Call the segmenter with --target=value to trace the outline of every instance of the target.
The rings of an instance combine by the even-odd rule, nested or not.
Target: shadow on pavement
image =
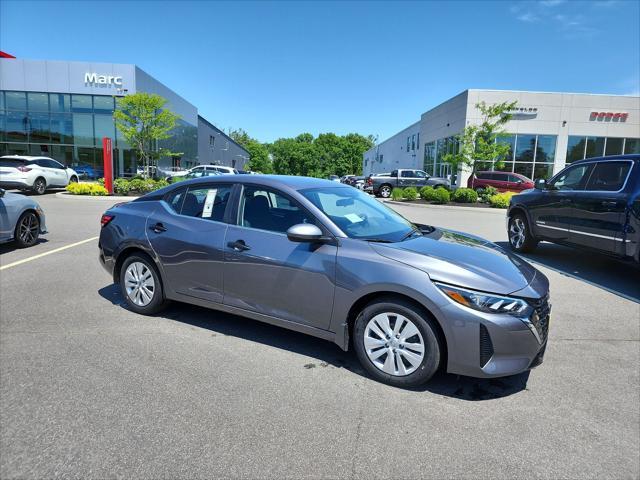
[[[640,303],[640,269],[632,264],[614,259],[605,255],[545,242],[541,242],[533,254],[518,254],[523,258],[542,265],[565,275],[588,283],[635,302]],[[508,242],[497,242],[497,244],[511,252]]]
[[[0,255],[18,250],[29,250],[29,248],[32,248],[37,245],[46,243],[49,241],[45,238],[39,237],[36,243],[32,247],[24,248],[19,248],[13,241],[5,244],[0,244]]]
[[[156,316],[170,319],[225,335],[255,342],[314,358],[317,362],[310,361],[302,367],[307,369],[332,367],[345,369],[363,377],[370,378],[365,370],[361,367],[353,349],[343,352],[337,345],[314,337],[239,316],[174,301],[167,309]],[[427,392],[468,401],[489,400],[505,397],[526,389],[529,372],[514,376],[495,379],[478,379],[439,372],[426,384],[409,390],[417,392]],[[126,304],[117,285],[113,284],[99,289],[100,296],[114,304],[126,309]]]

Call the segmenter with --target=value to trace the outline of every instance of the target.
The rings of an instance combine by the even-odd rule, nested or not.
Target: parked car
[[[225,174],[239,174],[238,170],[232,167],[225,166],[219,165],[206,165],[207,170],[208,169],[212,169],[224,175]]]
[[[537,181],[534,189],[512,197],[508,211],[508,232],[510,245],[516,252],[532,252],[540,241],[548,241],[610,254],[620,258],[630,259],[640,262],[640,155],[623,155],[591,159],[575,162],[554,176],[549,182]]]
[[[201,168],[203,169],[191,169],[187,174],[182,177],[172,177],[176,180],[187,180],[196,178],[216,176],[220,176],[223,175],[216,170],[211,169],[207,169]]]
[[[355,175],[346,175],[340,178],[340,182],[346,184],[351,185],[352,180],[355,178]]]
[[[79,176],[73,169],[66,167],[57,161],[47,157],[10,155],[0,157],[0,188],[10,189],[31,190],[37,194],[44,194],[48,188],[59,188],[66,187],[69,183],[78,182]]]
[[[517,192],[534,188],[534,182],[530,179],[520,174],[507,172],[493,171],[479,171],[473,173],[468,180],[466,187],[479,191],[489,187],[495,188],[500,192],[510,191]]]
[[[340,182],[340,177],[336,175],[329,175],[328,178],[328,180],[335,182]]]
[[[451,185],[449,179],[438,177],[433,177],[421,170],[405,169],[393,170],[389,176],[374,176],[370,177],[373,194],[380,197],[387,198],[391,196],[391,192],[394,188],[399,187],[403,188],[408,187],[414,187],[419,188],[429,185],[435,188],[444,188],[449,189]]]
[[[386,172],[382,173],[374,173],[367,175],[364,184],[364,188],[363,190],[368,193],[373,194],[373,181],[372,177],[379,176],[389,176],[392,174],[389,172]]]
[[[398,386],[413,386],[425,382],[441,367],[452,373],[480,377],[494,377],[517,374],[541,363],[548,335],[548,279],[525,261],[480,238],[430,226],[413,224],[365,193],[345,185],[313,178],[239,175],[197,179],[172,185],[106,211],[102,217],[99,250],[100,262],[118,285],[129,308],[140,314],[155,314],[171,300],[190,303],[263,321],[335,342],[343,349],[354,348],[365,369],[377,380]]]
[[[366,177],[362,176],[355,176],[351,181],[349,184],[354,187],[359,189],[360,190],[364,190]]]
[[[88,164],[77,164],[72,166],[75,171],[80,179],[96,179],[104,177],[104,171],[102,167],[98,167]]]
[[[173,177],[181,177],[187,175],[188,169],[180,167],[171,167],[167,168],[159,168],[158,170],[162,177],[169,179]]]
[[[0,243],[4,243],[13,241],[20,248],[30,247],[36,243],[40,234],[47,234],[44,212],[36,201],[29,197],[19,194],[8,192],[0,188]]]

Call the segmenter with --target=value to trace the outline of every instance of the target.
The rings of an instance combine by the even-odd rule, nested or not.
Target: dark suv
[[[640,236],[640,155],[623,155],[584,160],[573,163],[548,181],[538,180],[534,189],[512,197],[508,211],[508,234],[511,247],[518,252],[530,252],[542,240],[590,249],[639,262]]]

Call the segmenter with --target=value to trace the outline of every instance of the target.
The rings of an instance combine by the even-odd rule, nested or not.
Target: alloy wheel
[[[522,248],[526,238],[526,227],[523,220],[517,217],[512,220],[509,230],[509,237],[511,245],[516,249]]]
[[[148,305],[153,299],[155,292],[155,283],[152,271],[148,266],[141,262],[132,262],[127,268],[125,274],[125,286],[128,297],[135,305],[143,307]]]
[[[382,186],[380,190],[381,195],[383,198],[387,198],[391,195],[391,191],[390,187],[386,186]]]
[[[46,188],[46,184],[44,180],[40,179],[39,179],[35,181],[34,189],[37,194],[42,194],[45,192]]]
[[[369,360],[380,370],[390,375],[397,376],[405,376],[411,374],[422,364],[425,354],[425,345],[422,335],[414,323],[405,316],[391,312],[385,312],[374,316],[368,323],[364,331],[364,347]]]
[[[30,245],[35,242],[39,233],[39,223],[38,219],[34,213],[28,213],[24,215],[18,227],[18,236],[21,242],[26,245]]]

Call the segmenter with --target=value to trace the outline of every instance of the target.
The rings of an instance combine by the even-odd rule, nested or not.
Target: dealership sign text
[[[625,122],[628,117],[628,113],[624,112],[604,112],[592,111],[590,115],[590,121],[598,120],[603,121],[608,121]]]
[[[100,75],[96,73],[91,73],[87,72],[85,75],[85,83],[90,84],[107,85],[111,85],[122,86],[123,83],[122,76],[104,75]]]

